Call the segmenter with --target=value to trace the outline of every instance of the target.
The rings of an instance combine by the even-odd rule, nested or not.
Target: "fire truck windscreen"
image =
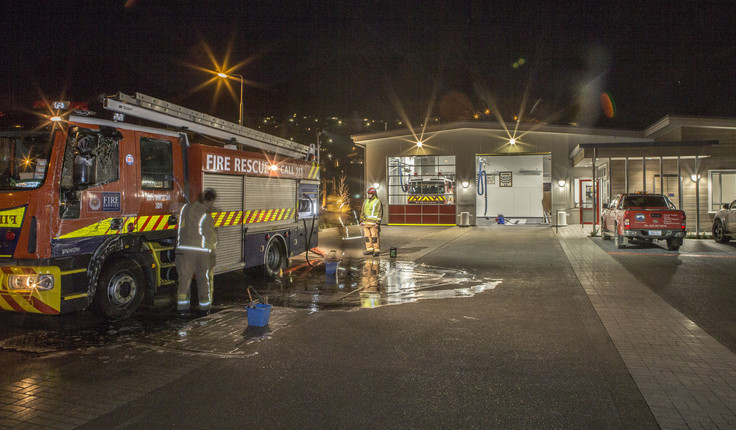
[[[450,192],[450,183],[446,180],[411,180],[408,189],[408,194],[413,195],[441,195]]]
[[[48,133],[35,134],[11,132],[0,132],[0,190],[7,191],[22,189],[38,188],[43,184],[45,177],[52,146]]]

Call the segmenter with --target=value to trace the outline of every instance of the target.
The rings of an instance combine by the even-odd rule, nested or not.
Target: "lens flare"
[[[600,98],[601,106],[604,115],[608,118],[614,118],[616,115],[616,107],[612,97],[609,93],[602,93]]]

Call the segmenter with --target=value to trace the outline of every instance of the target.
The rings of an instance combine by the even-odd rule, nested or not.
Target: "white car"
[[[723,208],[716,213],[713,224],[712,231],[714,240],[720,243],[727,243],[731,240],[732,236],[736,236],[736,199],[729,204],[723,204]]]

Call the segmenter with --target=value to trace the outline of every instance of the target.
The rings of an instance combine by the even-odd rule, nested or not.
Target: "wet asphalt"
[[[187,372],[83,424],[81,428],[447,428],[659,428],[573,272],[551,227],[485,227],[470,228],[386,227],[382,233],[382,257],[363,258],[360,240],[341,241],[334,231],[321,234],[320,248],[344,254],[336,279],[328,279],[318,263],[301,282],[253,285],[274,300],[291,301],[302,313],[279,330],[248,346],[248,355],[232,359],[208,359]],[[422,298],[399,300],[388,290],[412,282],[406,273],[416,269],[421,282],[410,295]],[[317,290],[328,290],[330,299],[306,299]],[[165,351],[161,354],[178,354],[171,365],[189,360],[180,353]],[[397,259],[388,257],[388,249],[397,247]],[[94,368],[106,365],[98,361],[90,364]],[[292,266],[306,263],[294,258]]]

